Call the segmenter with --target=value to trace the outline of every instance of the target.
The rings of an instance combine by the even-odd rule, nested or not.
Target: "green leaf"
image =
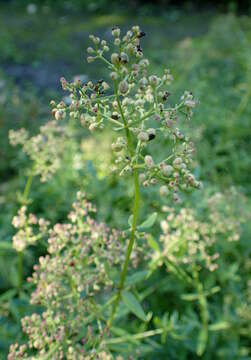
[[[182,293],[181,298],[186,301],[191,301],[198,300],[199,296],[198,294],[183,294]]]
[[[151,214],[143,223],[138,226],[138,230],[142,230],[150,228],[153,226],[157,218],[157,212],[155,212]]]
[[[16,289],[11,289],[7,291],[2,294],[1,293],[0,299],[0,303],[7,301],[14,297],[16,294]]]
[[[139,271],[135,273],[130,276],[128,276],[126,280],[126,284],[127,286],[129,285],[133,285],[144,280],[146,277],[148,273],[148,271],[146,270],[141,270],[143,271]]]
[[[12,243],[7,241],[0,241],[0,250],[7,251],[15,251],[12,246]]]
[[[204,351],[205,351],[208,338],[208,333],[207,328],[205,328],[203,327],[200,332],[198,336],[197,349],[197,355],[199,356],[203,355]]]
[[[129,219],[128,217],[128,224],[131,228],[132,227],[133,215],[130,215]]]
[[[141,305],[134,295],[130,292],[126,291],[123,291],[122,294],[122,300],[123,302],[129,310],[137,316],[141,320],[146,322],[147,320],[146,314],[145,314],[143,309]]]
[[[230,328],[231,325],[229,325],[231,324],[225,321],[220,321],[222,322],[218,322],[214,324],[212,324],[209,326],[209,330],[212,331],[216,331],[225,330],[229,328]]]
[[[148,239],[148,243],[151,248],[157,252],[160,252],[160,248],[159,245],[156,240],[155,241],[151,235],[149,235],[147,241]]]
[[[105,271],[110,280],[111,280],[115,283],[117,283],[119,280],[119,273],[113,269],[111,268],[110,267],[106,261],[105,260],[104,265]]]

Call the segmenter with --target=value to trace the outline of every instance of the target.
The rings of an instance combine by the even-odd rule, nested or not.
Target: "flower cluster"
[[[10,130],[9,135],[10,143],[14,146],[18,145],[22,145],[24,151],[30,158],[33,162],[33,175],[39,175],[42,182],[48,181],[51,177],[60,167],[62,155],[63,154],[65,137],[66,136],[64,127],[59,125],[55,120],[48,122],[44,125],[40,127],[40,133],[37,135],[29,138],[29,134],[26,130],[22,128],[16,131],[14,130]]]
[[[39,265],[34,266],[35,273],[27,280],[37,286],[31,297],[31,303],[40,305],[44,310],[42,314],[34,314],[23,319],[22,323],[23,329],[29,338],[28,347],[13,345],[10,350],[9,360],[18,359],[25,359],[31,349],[35,350],[39,357],[51,351],[52,358],[59,359],[110,359],[102,342],[106,329],[105,321],[106,307],[105,303],[114,282],[110,276],[111,269],[116,269],[124,260],[127,241],[122,233],[115,230],[111,230],[104,224],[96,221],[90,216],[97,211],[91,204],[87,202],[83,193],[79,192],[77,196],[77,200],[73,205],[73,209],[69,214],[69,222],[65,224],[57,224],[49,230],[48,245],[48,254],[39,259]],[[137,265],[141,257],[141,251],[138,247],[133,253],[133,260],[132,264]],[[24,219],[20,217],[14,221],[25,223]]]
[[[42,238],[47,235],[48,228],[49,222],[42,218],[38,219],[35,215],[31,213],[27,214],[27,206],[23,206],[18,210],[18,214],[13,218],[12,222],[13,226],[17,229],[17,233],[13,237],[13,248],[17,251],[23,251],[27,246],[35,244],[37,240]]]
[[[91,132],[103,129],[107,123],[112,124],[117,137],[111,146],[115,156],[113,171],[117,171],[120,175],[131,173],[134,169],[138,169],[141,183],[145,186],[153,185],[157,183],[163,184],[160,189],[161,195],[173,194],[173,201],[179,201],[178,191],[201,186],[200,182],[196,180],[189,169],[191,164],[194,145],[178,126],[182,119],[190,119],[197,102],[194,98],[192,93],[187,91],[182,95],[179,103],[173,106],[170,103],[170,97],[169,86],[172,80],[172,76],[169,70],[165,70],[162,77],[149,73],[149,60],[144,57],[140,39],[146,35],[138,26],[134,26],[123,37],[118,26],[111,31],[114,38],[113,50],[108,56],[111,46],[105,41],[93,35],[89,36],[94,46],[87,49],[89,62],[100,60],[106,63],[110,72],[110,81],[106,82],[102,79],[95,83],[91,81],[84,83],[79,80],[68,82],[62,77],[61,81],[63,89],[70,92],[71,103],[67,106],[62,100],[58,105],[52,100],[52,113],[58,121],[65,118],[66,114],[80,122],[83,126],[88,128]],[[156,161],[151,154],[153,150],[151,144],[163,140],[167,143],[170,150],[161,161]]]
[[[167,214],[167,219],[161,222],[162,234],[160,239],[163,244],[163,250],[161,254],[155,254],[160,262],[166,259],[177,265],[185,265],[188,271],[193,269],[198,265],[197,269],[204,268],[214,272],[218,267],[217,260],[219,257],[220,244],[224,241],[235,241],[239,240],[241,229],[241,217],[237,218],[234,214],[230,215],[225,204],[229,202],[233,201],[233,195],[218,193],[210,197],[207,201],[207,218],[203,222],[194,209],[188,208],[183,208],[177,212],[175,209],[167,207],[163,208]]]
[[[245,220],[243,214],[243,208],[245,201],[244,197],[233,188],[231,188],[227,196],[224,194],[219,192],[210,197],[208,201],[208,208],[210,212],[209,217],[215,232],[223,234],[226,238],[230,242],[239,240],[241,231],[241,223]]]

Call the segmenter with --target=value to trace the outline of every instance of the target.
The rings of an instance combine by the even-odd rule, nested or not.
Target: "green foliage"
[[[174,256],[166,256],[165,249],[168,245],[168,231],[164,236],[159,224],[168,218],[170,203],[166,197],[159,198],[158,190],[154,188],[142,189],[141,216],[136,232],[138,246],[147,245],[147,249],[142,252],[145,257],[138,269],[130,268],[114,325],[103,346],[114,354],[141,359],[249,359],[251,355],[249,346],[251,329],[250,300],[250,238],[251,230],[247,215],[250,211],[250,100],[250,49],[251,31],[249,18],[230,15],[205,16],[191,15],[190,24],[182,12],[167,18],[162,17],[140,20],[141,26],[147,33],[144,49],[152,61],[152,72],[161,73],[167,62],[176,79],[170,89],[172,96],[181,95],[184,87],[191,88],[201,104],[187,130],[195,140],[197,150],[195,173],[203,182],[204,188],[188,196],[182,195],[182,204],[174,206],[174,214],[180,214],[185,209],[193,214],[192,221],[184,222],[182,216],[177,224],[170,221],[172,239],[179,242]],[[7,137],[9,129],[27,128],[32,136],[37,134],[40,126],[49,118],[47,104],[52,92],[37,93],[30,85],[22,83],[22,87],[11,82],[3,72],[4,85],[1,89],[0,106],[1,157],[0,212],[0,351],[5,359],[10,344],[17,341],[21,343],[27,341],[20,327],[21,319],[34,313],[41,314],[42,308],[28,304],[33,285],[24,280],[33,273],[32,266],[38,263],[38,258],[48,252],[47,244],[42,240],[25,251],[23,261],[23,283],[20,291],[18,257],[11,244],[14,233],[11,222],[23,200],[21,194],[30,165],[29,159],[16,148],[10,147]],[[40,184],[39,179],[34,177],[30,192],[29,210],[39,217],[46,217],[52,224],[65,223],[77,189],[84,189],[98,210],[94,221],[103,221],[112,227],[129,230],[132,226],[132,221],[129,217],[133,190],[129,179],[118,180],[115,175],[109,175],[114,156],[108,145],[115,140],[109,130],[94,137],[79,128],[67,143],[67,150],[63,156],[63,165],[48,183]],[[99,17],[88,18],[83,24],[82,18],[68,16],[64,23],[53,13],[32,16],[21,12],[17,16],[19,26],[6,29],[8,18],[1,13],[1,33],[5,40],[0,42],[0,63],[31,64],[35,70],[48,59],[50,63],[62,64],[62,57],[72,65],[64,71],[67,77],[71,76],[73,67],[75,73],[89,74],[97,79],[104,70],[93,70],[79,59],[79,48],[87,44],[86,32],[93,31],[102,32],[104,28],[117,24],[128,25],[126,16],[110,14],[107,18]],[[217,260],[218,268],[211,272],[206,267],[198,271],[182,261],[188,252],[189,225],[200,226],[200,239],[209,234],[202,231],[206,225],[211,230],[217,228],[216,240],[209,250],[209,255],[220,254]],[[100,281],[114,282],[116,288],[119,284],[119,267],[113,269],[105,262],[105,277]],[[164,140],[152,145],[152,154],[161,159],[168,146]],[[104,330],[102,317],[93,329],[96,335]],[[201,265],[205,259],[192,255],[192,264]],[[236,241],[228,241],[228,237],[234,230],[241,238]],[[210,201],[217,193],[222,194],[210,209]],[[98,298],[104,306],[109,289]],[[87,292],[83,290],[80,299],[86,299]],[[104,308],[100,315],[110,315]],[[182,230],[182,235],[176,233],[176,228]],[[103,359],[109,359],[108,354],[103,354]],[[237,224],[242,217],[245,223]],[[92,312],[101,312],[93,307]],[[233,184],[237,190],[230,190]],[[24,26],[28,22],[32,28]],[[70,283],[66,283],[66,293]]]

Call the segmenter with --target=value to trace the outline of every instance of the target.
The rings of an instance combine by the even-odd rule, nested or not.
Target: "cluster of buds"
[[[44,125],[40,127],[40,131],[38,135],[30,137],[27,131],[22,128],[16,131],[14,130],[10,130],[9,135],[10,143],[14,146],[18,145],[22,145],[24,153],[27,154],[33,163],[32,170],[33,168],[33,175],[39,175],[42,182],[48,181],[52,176],[60,167],[62,159],[63,152],[65,147],[65,141],[66,135],[65,128],[57,123],[55,120],[48,122]]]
[[[149,60],[144,57],[140,40],[146,35],[138,26],[134,26],[123,36],[118,26],[112,29],[113,43],[108,46],[106,41],[93,35],[89,36],[94,46],[87,49],[89,62],[99,60],[104,62],[108,68],[111,80],[109,84],[101,79],[95,83],[90,81],[84,83],[79,80],[68,82],[63,78],[61,81],[63,89],[70,92],[71,103],[67,106],[63,101],[57,105],[52,101],[52,112],[57,120],[63,119],[67,113],[92,132],[102,130],[108,123],[114,128],[117,138],[111,145],[114,154],[114,165],[112,169],[122,175],[132,172],[135,168],[139,169],[141,183],[145,186],[160,184],[160,191],[162,195],[172,193],[174,201],[179,201],[178,191],[193,188],[198,188],[202,185],[196,180],[189,169],[194,148],[189,138],[182,132],[178,126],[182,119],[190,119],[197,102],[191,93],[187,91],[182,95],[179,104],[171,105],[169,86],[173,79],[168,68],[161,77],[149,72]],[[168,141],[170,150],[167,158],[157,163],[153,158],[153,145],[162,141]]]
[[[215,271],[218,267],[218,259],[221,251],[221,247],[225,248],[225,242],[231,242],[239,240],[241,232],[241,225],[244,219],[241,213],[241,208],[238,212],[238,216],[232,203],[236,203],[237,197],[240,207],[243,207],[244,199],[234,188],[232,192],[224,193],[217,193],[205,199],[205,203],[201,204],[205,208],[203,212],[204,220],[201,219],[201,215],[195,209],[187,208],[183,208],[178,211],[173,208],[164,206],[163,211],[167,214],[167,218],[161,222],[162,234],[160,238],[163,245],[162,251],[153,255],[154,260],[156,264],[161,265],[166,258],[179,267],[183,266],[187,273],[192,274],[193,270],[207,269],[211,272]]]
[[[163,257],[166,257],[179,266],[184,265],[186,266],[186,270],[191,273],[193,268],[197,265],[201,267],[206,268],[210,271],[216,270],[218,266],[216,261],[219,257],[219,253],[214,251],[213,246],[216,240],[214,230],[210,223],[200,221],[196,219],[196,215],[192,209],[184,208],[177,213],[171,208],[167,208],[168,213],[167,220],[163,220],[161,223],[163,234],[160,239],[163,243]]]
[[[18,210],[18,214],[14,217],[12,221],[12,225],[17,229],[17,233],[13,237],[13,248],[17,251],[23,251],[26,247],[30,245],[34,245],[37,241],[47,235],[49,222],[42,218],[38,219],[35,215],[31,213],[27,214],[27,206],[23,206]]]
[[[125,257],[125,250],[128,244],[124,234],[114,229],[109,229],[105,224],[95,221],[91,215],[96,212],[95,207],[87,201],[84,193],[78,191],[76,200],[73,204],[73,210],[68,214],[69,222],[62,224],[57,224],[47,231],[48,237],[48,254],[39,258],[39,264],[34,266],[34,274],[27,280],[36,287],[31,297],[31,303],[42,306],[45,311],[41,314],[33,314],[22,319],[22,326],[29,339],[27,347],[12,345],[10,349],[9,360],[16,359],[27,359],[30,353],[35,353],[37,357],[41,357],[51,350],[54,359],[106,359],[103,355],[107,354],[109,360],[109,353],[102,341],[105,334],[105,323],[102,323],[103,332],[96,327],[97,319],[101,322],[103,315],[99,316],[98,309],[104,301],[105,295],[114,285],[109,273],[110,269],[119,268]],[[28,218],[25,214],[26,208],[21,208],[18,217],[14,218],[13,223],[16,227],[23,228],[40,222],[31,214]],[[132,266],[137,266],[139,261],[143,260],[143,250],[139,246],[133,251]]]

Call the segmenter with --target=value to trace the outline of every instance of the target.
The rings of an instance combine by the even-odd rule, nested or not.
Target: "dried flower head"
[[[28,279],[36,288],[31,297],[31,303],[41,305],[44,313],[25,317],[22,321],[22,326],[29,339],[28,346],[11,345],[9,359],[25,359],[31,350],[35,351],[36,358],[42,356],[49,348],[54,359],[66,358],[71,359],[108,359],[110,355],[106,350],[102,341],[106,331],[104,322],[102,331],[96,325],[97,320],[103,323],[106,311],[105,304],[108,292],[114,284],[109,271],[119,266],[124,259],[127,242],[122,233],[115,230],[111,230],[103,223],[96,222],[91,216],[97,210],[87,201],[84,193],[78,192],[77,199],[73,204],[73,210],[68,214],[69,222],[64,224],[57,224],[49,230],[48,243],[48,254],[39,258],[39,265],[35,265],[32,278]],[[21,208],[18,216],[13,221],[14,225],[23,229],[27,223],[37,223],[33,215],[27,218],[25,214],[25,209]],[[133,263],[135,267],[142,256],[140,246],[133,253]]]
[[[21,129],[16,131],[10,130],[9,136],[10,142],[13,146],[22,145],[24,153],[28,155],[33,162],[33,175],[39,175],[42,182],[48,181],[51,177],[60,167],[63,152],[65,144],[65,128],[57,123],[56,121],[50,121],[44,125],[40,127],[40,133],[36,135],[29,138],[28,133],[25,129]]]

